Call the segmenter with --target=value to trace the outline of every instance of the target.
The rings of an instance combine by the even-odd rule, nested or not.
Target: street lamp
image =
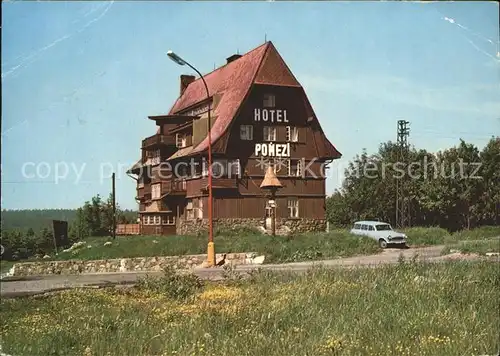
[[[170,59],[179,65],[187,65],[199,75],[204,85],[208,102],[208,163],[209,167],[208,172],[208,184],[209,198],[208,202],[209,218],[209,239],[207,249],[207,260],[208,266],[212,267],[215,266],[215,248],[213,238],[213,211],[212,180],[212,159],[211,136],[211,107],[209,90],[205,80],[202,74],[193,66],[179,56],[175,53],[170,50],[166,53]]]

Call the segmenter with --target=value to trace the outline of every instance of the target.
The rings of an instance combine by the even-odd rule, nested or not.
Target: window
[[[145,176],[141,175],[138,180],[138,184],[137,187],[139,188],[143,188],[144,186],[144,177]]]
[[[160,155],[161,157],[160,151],[158,148],[157,150],[149,151],[146,152],[146,158],[147,156],[146,164],[154,165],[159,164],[160,164],[161,160]]]
[[[268,126],[264,126],[263,130],[264,136],[264,141],[276,141],[276,128],[274,127]]]
[[[369,227],[369,231],[374,231],[374,227],[370,225]]]
[[[363,225],[365,224],[361,225],[361,230],[368,230],[368,229],[367,225]]]
[[[189,176],[188,166],[185,164],[176,164],[174,169],[174,173],[178,173],[177,174],[176,178],[188,178]]]
[[[268,108],[274,108],[275,106],[275,96],[272,94],[264,94],[263,105],[263,107]]]
[[[161,196],[161,183],[157,184],[155,184],[151,185],[151,189],[152,199],[159,199]]]
[[[187,140],[185,135],[183,134],[178,134],[180,133],[176,134],[176,145],[179,149],[180,148],[186,147],[187,143]]]
[[[217,178],[219,178],[226,174],[227,170],[227,160],[219,159],[220,160],[215,160],[212,164],[212,175],[216,177]]]
[[[298,128],[296,127],[290,126],[286,126],[286,141],[291,142],[298,142]]]
[[[300,177],[302,176],[302,163],[304,163],[300,160],[287,160],[288,174],[289,176],[293,176]]]
[[[198,177],[202,176],[202,168],[203,162],[195,162],[194,176],[192,177]]]
[[[155,216],[147,215],[145,216],[143,216],[143,224],[146,225],[153,225],[155,224],[154,217]]]
[[[360,230],[361,225],[359,224],[355,224],[354,227],[354,229],[359,230]]]
[[[194,215],[193,204],[191,200],[189,200],[186,207],[186,219],[190,220],[194,219]]]
[[[253,126],[251,125],[241,125],[240,128],[240,136],[241,140],[253,140]]]
[[[162,218],[162,225],[175,225],[175,216],[168,214],[170,215],[163,215]]]
[[[232,177],[240,177],[241,172],[240,161],[239,159],[234,159],[236,160],[232,160],[228,161],[228,167],[229,175]]]
[[[392,230],[391,226],[388,224],[380,224],[376,225],[377,232],[378,231],[388,231]]]
[[[289,198],[288,201],[288,205],[289,217],[292,218],[298,218],[299,216],[299,206],[298,199],[296,198]]]
[[[160,225],[161,220],[159,215],[155,216],[154,217],[154,225]]]

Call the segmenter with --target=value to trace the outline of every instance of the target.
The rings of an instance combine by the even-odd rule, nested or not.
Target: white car
[[[366,236],[375,240],[378,242],[381,248],[386,248],[390,244],[396,244],[403,247],[407,247],[407,236],[404,234],[393,230],[390,224],[378,221],[359,221],[354,223],[354,227],[350,231],[352,234]]]

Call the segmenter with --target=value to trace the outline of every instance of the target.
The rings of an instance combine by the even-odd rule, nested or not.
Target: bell
[[[266,173],[262,182],[260,186],[260,188],[265,189],[275,189],[280,188],[283,186],[282,185],[276,176],[273,167],[269,166],[267,169]]]

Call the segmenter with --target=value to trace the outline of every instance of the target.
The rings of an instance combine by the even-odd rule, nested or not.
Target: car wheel
[[[379,242],[379,246],[383,249],[385,249],[387,247],[387,243],[384,239],[380,239]]]

